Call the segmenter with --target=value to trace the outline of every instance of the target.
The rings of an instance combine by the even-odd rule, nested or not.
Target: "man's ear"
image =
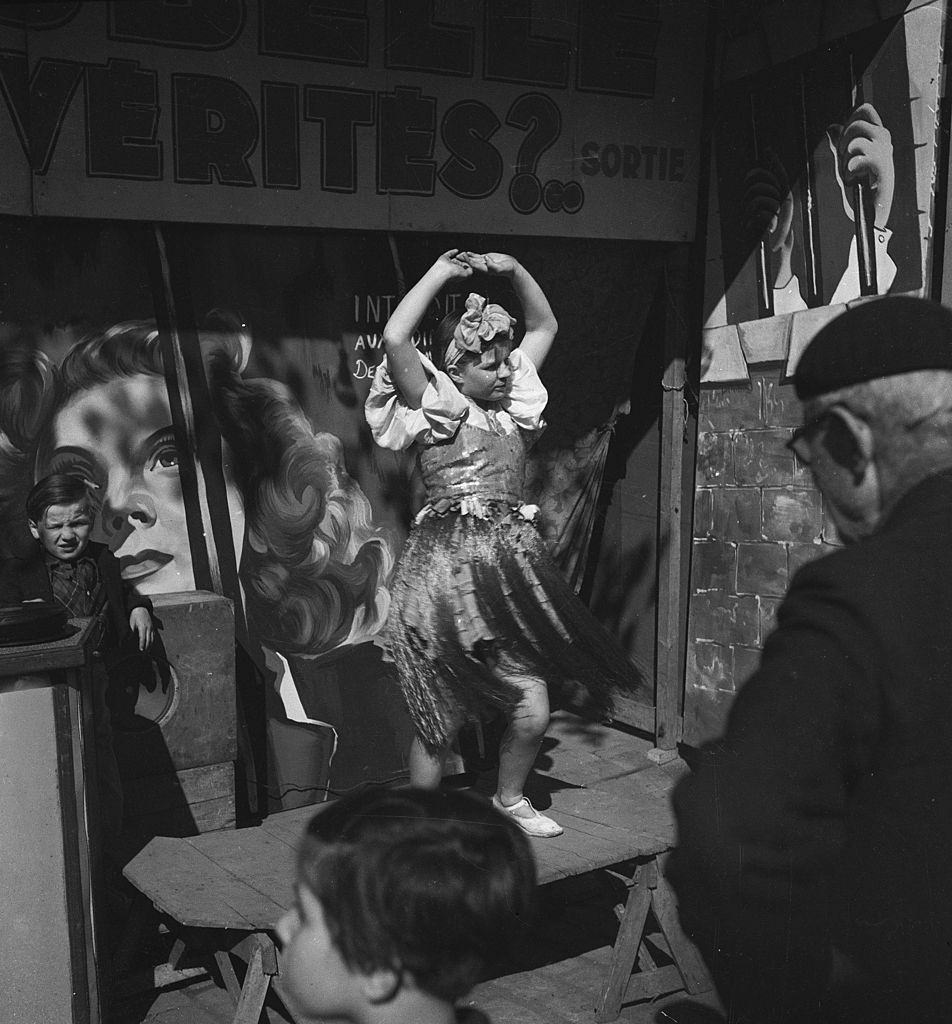
[[[823,443],[833,460],[852,474],[854,482],[859,484],[873,460],[875,445],[873,434],[868,423],[843,406],[834,406],[829,413],[829,422],[823,438]]]
[[[37,524],[32,520],[28,520],[28,523],[31,534],[35,540],[40,540],[40,533]]]
[[[453,364],[446,370],[447,374],[455,384],[459,384],[462,379],[461,373],[458,364]]]
[[[382,1004],[391,1001],[401,989],[403,982],[402,972],[392,968],[379,968],[361,976],[361,984],[363,992],[368,1001],[374,1004]]]

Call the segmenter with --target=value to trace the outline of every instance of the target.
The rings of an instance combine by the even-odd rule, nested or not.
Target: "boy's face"
[[[93,522],[89,507],[84,501],[71,504],[49,506],[39,522],[30,521],[30,530],[33,536],[50,556],[65,562],[74,562],[82,556],[88,545]]]
[[[334,943],[326,924],[322,905],[306,885],[298,883],[295,888],[295,903],[279,922],[276,929],[281,945],[279,991],[291,1010],[304,1020],[354,1021],[361,1005],[361,975],[348,967]]]

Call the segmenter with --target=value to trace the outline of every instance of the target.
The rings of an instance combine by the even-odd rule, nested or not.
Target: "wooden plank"
[[[234,1019],[232,1024],[258,1024],[270,983],[270,975],[265,973],[262,964],[262,952],[259,947],[253,953],[246,973]]]
[[[614,698],[614,719],[646,733],[654,734],[656,721],[656,710],[654,706],[645,705],[624,694],[617,694]]]
[[[291,903],[290,878],[280,903],[247,884],[241,876],[228,871],[192,846],[188,840],[159,837],[150,842],[124,869],[124,876],[151,900],[155,907],[181,924],[194,927],[227,928],[242,930],[259,930],[273,927]]]
[[[548,761],[546,772],[547,777],[582,786],[592,785],[604,779],[622,776],[652,765],[645,755],[652,745],[649,741],[600,723],[591,722],[562,711],[554,714],[546,736],[545,756]]]
[[[684,986],[690,994],[694,994],[712,990],[714,986],[706,967],[697,950],[682,930],[678,916],[675,896],[663,876],[659,879],[653,902],[653,908],[678,969],[684,980]]]
[[[124,793],[129,807],[134,811],[160,811],[180,805],[183,801],[190,805],[229,796],[234,799],[234,762],[228,761],[127,780],[124,786]]]
[[[215,832],[189,838],[188,842],[196,851],[207,857],[226,873],[244,884],[244,891],[252,890],[281,907],[290,902],[295,870],[296,848],[259,828],[250,828],[231,831]]]
[[[596,1004],[595,1020],[599,1022],[615,1020],[619,1013],[624,993],[638,953],[653,892],[649,887],[649,868],[640,866],[635,876],[615,943],[609,972]]]
[[[680,973],[674,965],[669,965],[650,971],[632,975],[628,981],[626,989],[622,998],[622,1002],[636,1002],[655,998],[661,995],[681,990],[684,986]],[[615,1017],[596,1017],[596,1021],[606,1021],[615,1019]]]
[[[315,814],[328,805],[324,803],[301,807],[271,815],[264,819],[260,827],[270,835],[296,850],[299,846],[307,826]]]

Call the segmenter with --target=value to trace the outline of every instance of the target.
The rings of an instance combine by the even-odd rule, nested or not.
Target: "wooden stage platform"
[[[495,1024],[592,1024],[597,1000],[602,1004],[619,931],[619,906],[624,907],[632,874],[639,863],[654,871],[654,857],[670,847],[675,839],[668,794],[685,767],[679,760],[661,766],[646,757],[651,743],[631,732],[589,724],[566,714],[555,715],[527,793],[541,810],[549,807],[566,830],[561,838],[533,841],[541,883],[539,920],[521,963],[496,965],[493,976],[475,989],[470,1001],[485,1010]],[[237,934],[260,934],[272,926],[289,902],[295,848],[311,807],[271,818],[243,843],[233,833],[210,833],[187,840],[155,840],[132,865],[132,875],[138,887],[158,909],[181,921],[185,903],[189,928],[235,929]],[[235,982],[232,976],[228,992],[208,978],[181,988],[119,1003],[113,1021],[125,1024],[229,1024],[235,1017]],[[664,937],[652,943],[650,935],[639,953],[638,967],[656,980],[639,994],[638,1005],[623,1005],[616,1018],[622,1022],[653,1021],[679,977]],[[278,999],[268,994],[261,1020],[289,1021]],[[630,963],[614,984],[619,998],[629,982]],[[231,917],[224,921],[221,892],[236,895],[224,912]],[[476,788],[487,792],[493,780],[487,776],[477,781]],[[663,917],[666,904],[655,901],[651,909]],[[648,893],[649,875],[642,875],[641,891]],[[227,982],[227,956],[218,961]],[[176,843],[174,859],[163,843]]]

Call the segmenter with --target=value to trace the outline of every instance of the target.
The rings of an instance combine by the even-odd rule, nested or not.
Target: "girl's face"
[[[511,349],[508,342],[496,344],[483,352],[479,360],[460,363],[451,369],[450,375],[461,393],[475,401],[484,402],[498,402],[505,398],[508,393],[512,369],[509,358]]]
[[[172,431],[170,410],[164,378],[144,373],[99,384],[72,397],[54,417],[51,455],[44,472],[62,472],[80,475],[95,485],[94,496],[101,504],[93,539],[106,543],[119,559],[123,577],[144,594],[194,590],[195,585],[178,464],[178,452]],[[244,522],[241,499],[226,463],[225,478],[236,556],[240,558]]]

